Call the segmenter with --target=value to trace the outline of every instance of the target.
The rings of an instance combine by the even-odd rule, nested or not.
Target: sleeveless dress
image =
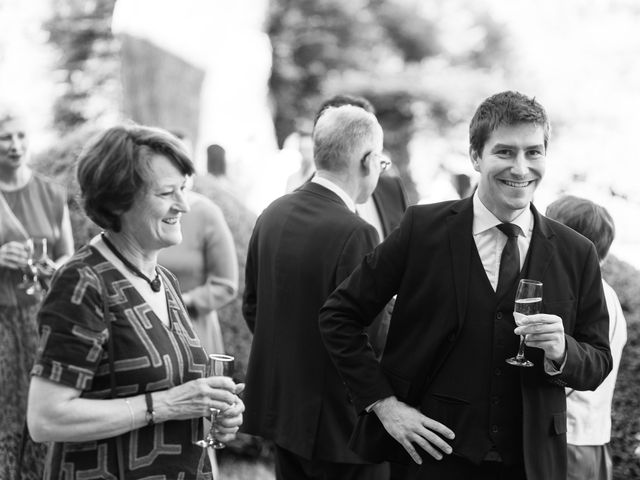
[[[22,280],[22,273],[17,270],[0,267],[0,406],[0,479],[11,480],[17,478],[17,459],[22,442],[29,382],[29,372],[32,367],[37,345],[36,315],[38,308],[37,298],[27,302],[19,294],[17,286]],[[2,206],[0,213],[0,245],[13,241],[24,241],[29,237],[42,237],[48,240],[50,258],[56,258],[62,248],[60,240],[66,194],[62,187],[35,174],[22,188],[10,191],[0,191]],[[22,463],[22,480],[41,479],[46,446],[37,444],[27,438]]]
[[[41,341],[32,374],[82,391],[82,398],[111,399],[108,341],[113,345],[117,397],[127,397],[166,389],[205,376],[207,357],[192,327],[180,296],[175,276],[160,266],[160,273],[165,290],[170,323],[167,328],[125,276],[93,247],[84,246],[56,273],[49,293],[43,303],[38,318]],[[204,436],[202,418],[187,420],[174,420],[140,428],[121,435],[124,454],[125,477],[129,480],[212,479],[211,467],[206,451],[193,443]],[[44,478],[78,480],[117,478],[116,443],[113,438],[83,442],[56,442],[51,444],[48,452]],[[103,319],[103,294],[105,287],[109,316]],[[111,322],[111,339],[107,326],[106,321]]]

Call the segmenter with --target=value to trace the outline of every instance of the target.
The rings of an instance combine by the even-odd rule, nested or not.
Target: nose
[[[511,168],[511,173],[515,176],[524,177],[528,173],[529,169],[528,163],[524,151],[519,151],[514,160],[514,162]]]
[[[25,143],[24,139],[22,135],[17,133],[15,133],[11,135],[11,141],[10,143],[12,148],[18,149],[23,147]]]
[[[190,211],[190,205],[187,197],[187,193],[185,189],[185,191],[178,191],[176,194],[176,200],[174,206],[175,209],[182,213],[186,213]]]

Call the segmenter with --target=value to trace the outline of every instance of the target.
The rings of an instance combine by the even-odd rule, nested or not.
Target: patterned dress
[[[69,262],[56,274],[49,294],[45,299],[38,317],[41,340],[32,374],[82,391],[83,398],[102,399],[111,398],[108,353],[108,341],[113,343],[118,398],[167,389],[205,375],[206,355],[190,324],[173,275],[164,268],[160,271],[167,298],[170,326],[166,327],[129,281],[93,247],[85,246],[78,250]],[[206,451],[193,443],[203,436],[202,419],[170,421],[138,429],[121,435],[124,453],[125,475],[127,479],[167,480],[172,479],[212,479],[211,468]],[[54,443],[49,448],[44,479],[94,479],[117,478],[116,442],[111,438],[79,443],[66,442]],[[106,286],[112,335],[110,339],[103,314],[102,285]]]
[[[37,344],[37,331],[36,318],[39,298],[22,296],[17,286],[22,280],[22,271],[0,267],[0,480],[12,480],[17,478],[17,459],[22,443],[29,381]],[[47,238],[50,258],[56,259],[67,252],[61,236],[66,193],[62,187],[34,173],[28,184],[18,190],[1,192],[10,211],[0,211],[0,245],[13,241],[26,241],[26,236]],[[21,480],[32,480],[41,479],[46,446],[34,443],[27,439],[22,461]],[[19,229],[10,223],[12,214],[19,223]]]

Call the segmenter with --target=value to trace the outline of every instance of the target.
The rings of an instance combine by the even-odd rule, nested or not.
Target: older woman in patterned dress
[[[27,423],[35,440],[53,442],[48,457],[45,478],[59,478],[82,479],[122,477],[129,479],[211,479],[211,467],[206,453],[194,443],[204,437],[202,417],[214,409],[220,410],[215,437],[223,442],[232,439],[241,423],[244,406],[238,395],[244,386],[226,377],[206,376],[207,356],[191,325],[174,276],[157,263],[158,251],[181,241],[180,217],[190,209],[185,199],[185,182],[195,170],[182,145],[166,131],[138,126],[118,126],[103,132],[84,149],[78,163],[78,178],[88,216],[106,230],[77,252],[57,274],[39,315],[41,342],[32,375]],[[115,374],[115,389],[109,379],[112,367]]]

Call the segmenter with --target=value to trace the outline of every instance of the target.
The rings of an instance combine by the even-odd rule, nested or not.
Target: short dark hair
[[[80,154],[77,164],[77,177],[80,187],[85,211],[88,217],[104,229],[118,232],[121,228],[120,215],[131,208],[138,194],[147,188],[148,174],[151,168],[150,161],[154,155],[164,155],[183,175],[191,175],[196,172],[181,141],[167,131],[157,128],[132,124],[112,127],[96,135],[89,141]]]
[[[338,94],[324,101],[318,110],[314,119],[314,126],[315,126],[320,116],[330,107],[337,107],[345,105],[351,105],[362,108],[366,111],[375,115],[376,112],[374,107],[366,97],[344,94]]]
[[[469,131],[470,149],[481,156],[485,144],[492,132],[501,126],[507,126],[525,123],[532,123],[544,128],[544,146],[546,151],[550,134],[550,124],[544,108],[535,98],[530,98],[518,92],[506,91],[494,95],[484,100],[477,109],[470,123]]]
[[[226,173],[226,153],[225,149],[221,145],[213,144],[208,146],[206,151],[207,155],[207,172],[215,176],[224,176]]]
[[[547,207],[546,216],[568,226],[590,240],[595,246],[598,256],[601,261],[605,259],[608,253],[615,236],[615,225],[613,219],[606,208],[587,199],[569,195],[566,195],[554,201]]]

